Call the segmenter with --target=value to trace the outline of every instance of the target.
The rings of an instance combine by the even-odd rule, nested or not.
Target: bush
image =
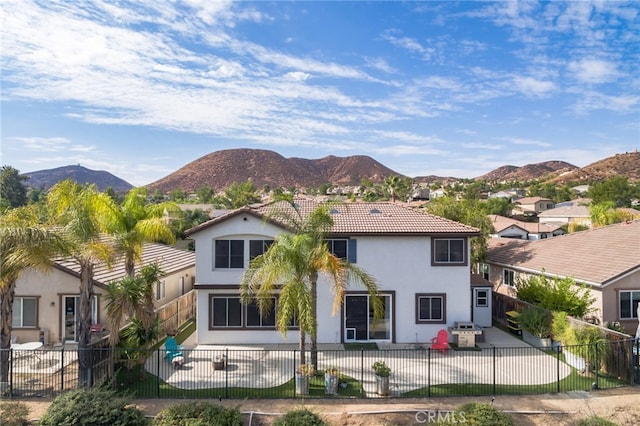
[[[327,424],[319,415],[307,409],[296,409],[288,412],[283,416],[274,421],[273,426],[326,426]]]
[[[452,413],[452,417],[448,419],[443,419],[444,423],[441,424],[451,424],[452,419],[455,423],[473,426],[482,426],[486,425],[499,426],[513,426],[513,420],[511,416],[498,410],[491,405],[483,403],[469,403],[461,406]]]
[[[129,426],[146,425],[147,421],[142,412],[135,407],[129,405],[131,399],[118,396],[114,391],[103,388],[82,388],[67,392],[57,397],[49,407],[38,424],[56,426],[103,426]]]
[[[583,419],[579,420],[576,424],[576,426],[618,426],[616,425],[618,424],[608,420],[601,417],[596,416],[592,416],[585,419]]]
[[[0,425],[5,426],[21,426],[30,424],[27,418],[30,411],[28,406],[24,403],[20,402],[1,402],[0,405],[0,421]]]
[[[534,307],[524,310],[518,317],[518,321],[520,325],[532,335],[539,338],[549,338],[551,335],[551,323],[548,312],[538,307]]]
[[[517,298],[551,311],[563,311],[574,317],[582,318],[588,313],[595,298],[591,297],[591,291],[583,284],[577,284],[574,279],[570,278],[558,279],[560,278],[550,278],[543,275],[534,275],[524,279],[519,279],[516,281],[517,293]]]
[[[164,409],[158,414],[153,422],[153,425],[164,426],[204,426],[208,425],[217,426],[243,426],[241,414],[238,408],[226,408],[220,405],[199,401],[179,404],[168,407]]]

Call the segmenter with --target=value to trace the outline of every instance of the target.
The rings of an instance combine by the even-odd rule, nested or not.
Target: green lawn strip
[[[403,394],[402,397],[447,396],[466,396],[497,395],[520,395],[533,394],[556,393],[558,390],[558,384],[555,382],[539,385],[495,385],[495,394],[493,384],[476,384],[472,383],[458,384],[444,384],[431,386],[430,393],[428,388],[421,388]],[[560,380],[560,392],[592,390],[592,385],[595,381],[595,377],[587,377],[582,375],[573,368],[571,374],[565,378]],[[627,385],[627,383],[614,378],[602,375],[598,377],[598,388],[605,389],[619,387]]]

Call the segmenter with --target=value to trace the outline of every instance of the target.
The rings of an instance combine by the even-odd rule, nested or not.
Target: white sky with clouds
[[[3,0],[1,8],[2,93],[0,163],[27,172],[75,164],[110,172],[135,185],[146,185],[211,152],[232,148],[270,149],[286,157],[320,158],[326,156],[368,155],[399,173],[410,176],[430,175],[476,177],[504,164],[521,165],[550,160],[564,160],[580,167],[614,154],[640,148],[640,3],[634,2],[376,2],[227,2],[203,0],[172,1],[50,1]]]

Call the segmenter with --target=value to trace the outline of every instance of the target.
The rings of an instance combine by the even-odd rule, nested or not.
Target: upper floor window
[[[432,247],[433,249],[433,255],[432,264],[446,264],[465,265],[466,263],[465,248],[465,239],[461,238],[454,238],[446,239],[434,238]]]
[[[215,240],[214,249],[215,263],[214,261],[215,268],[244,268],[244,240]]]
[[[619,296],[620,315],[620,319],[638,319],[638,306],[640,303],[640,291],[620,291]]]
[[[14,297],[13,306],[12,327],[16,328],[25,327],[35,327],[37,322],[37,297]]]
[[[260,255],[264,254],[268,249],[271,244],[273,244],[274,240],[250,240],[249,245],[249,259],[251,260]]]
[[[503,269],[503,283],[508,286],[513,287],[515,287],[515,271],[507,269]]]
[[[446,294],[416,294],[416,323],[446,323]]]
[[[348,247],[348,239],[330,239],[326,241],[329,251],[337,257],[341,259],[347,259]]]

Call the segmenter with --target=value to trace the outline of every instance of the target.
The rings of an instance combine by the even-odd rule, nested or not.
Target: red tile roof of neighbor
[[[136,262],[136,271],[139,271],[141,267],[157,262],[160,266],[165,276],[193,266],[195,265],[195,253],[158,243],[145,243],[143,249],[142,258],[140,262]],[[114,261],[109,269],[105,263],[98,264],[94,269],[94,282],[99,285],[105,285],[110,282],[124,278],[126,274],[124,264],[124,259],[121,258]],[[55,259],[54,266],[71,274],[79,276],[80,272],[80,265],[73,259],[68,258],[64,259]]]
[[[487,262],[509,267],[516,270],[542,272],[552,275],[572,277],[577,280],[604,286],[614,281],[618,278],[634,270],[640,271],[640,221],[621,223],[537,241],[514,240],[498,238],[490,239],[486,257]]]
[[[346,203],[328,204],[334,223],[333,228],[327,232],[331,235],[432,235],[444,234],[475,235],[479,233],[477,229],[451,220],[395,204],[378,202],[370,203]],[[254,206],[248,206],[231,212],[226,215],[216,218],[187,231],[187,235],[191,235],[201,230],[242,213],[248,213],[260,217],[271,215],[271,221],[286,228],[285,223],[276,218],[278,212],[288,212],[293,213],[293,209],[285,202],[280,202]],[[322,203],[316,201],[304,199],[296,199],[295,201],[302,216],[306,216]]]

